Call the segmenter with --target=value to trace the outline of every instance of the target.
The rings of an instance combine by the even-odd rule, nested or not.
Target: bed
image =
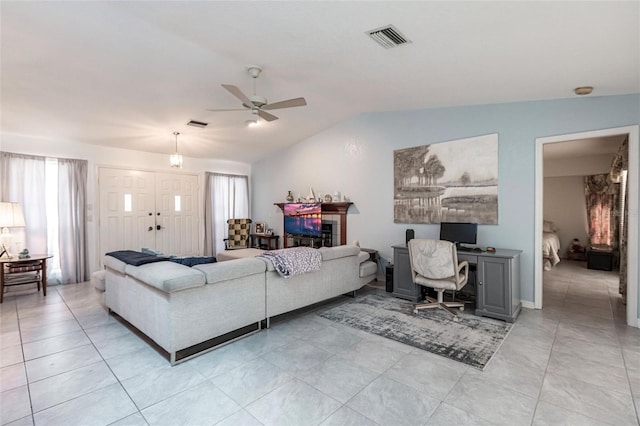
[[[558,234],[556,233],[557,229],[553,223],[553,222],[545,220],[543,227],[542,249],[543,253],[543,266],[545,271],[549,271],[560,262],[559,252],[560,248],[560,240]]]

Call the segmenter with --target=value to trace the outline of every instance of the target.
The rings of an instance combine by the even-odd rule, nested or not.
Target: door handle
[[[151,226],[149,226],[148,231],[153,231],[153,227]]]
[[[162,228],[162,226],[160,225],[156,225],[156,229],[159,230],[163,229]]]

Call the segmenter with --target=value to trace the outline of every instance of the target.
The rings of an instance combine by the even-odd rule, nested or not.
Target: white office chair
[[[424,303],[416,304],[413,309],[415,314],[421,309],[439,308],[447,311],[454,315],[454,321],[458,320],[457,313],[452,308],[457,307],[463,310],[465,304],[461,302],[444,302],[443,295],[445,290],[459,291],[467,282],[469,265],[467,261],[458,262],[456,246],[452,243],[447,241],[420,239],[409,240],[408,246],[412,277],[414,283],[423,286],[432,288],[437,291],[437,300],[427,296]]]

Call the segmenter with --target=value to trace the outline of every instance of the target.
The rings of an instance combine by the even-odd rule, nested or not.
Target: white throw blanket
[[[291,276],[320,270],[321,264],[321,255],[318,250],[308,247],[296,247],[286,249],[266,251],[258,256],[270,259],[275,269],[282,277],[287,278]]]

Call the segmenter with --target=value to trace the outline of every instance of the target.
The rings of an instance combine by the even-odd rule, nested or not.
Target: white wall
[[[588,244],[588,224],[583,182],[584,176],[609,173],[614,156],[613,154],[596,155],[557,159],[545,159],[543,164],[544,172],[544,186],[543,211],[545,220],[553,220],[559,228],[558,232],[561,242],[560,256],[565,258],[567,250],[573,238],[578,238],[584,246]]]
[[[585,156],[581,157],[558,159],[554,160],[550,159],[545,159],[543,164],[545,177],[564,176],[585,176],[606,173],[610,171],[614,155],[612,154],[603,154],[601,155]]]
[[[583,180],[583,176],[568,176],[564,177],[552,177],[544,179],[544,196],[543,200],[544,206],[544,219],[553,221],[558,228],[558,234],[561,242],[560,257],[566,257],[567,250],[571,242],[574,238],[578,238],[584,246],[588,243],[588,233],[587,216],[584,192]]]
[[[251,175],[251,167],[248,163],[184,157],[183,169],[177,171],[169,166],[168,155],[150,153],[132,150],[118,149],[72,142],[36,139],[29,137],[3,134],[1,145],[2,151],[27,154],[63,158],[71,158],[88,160],[87,216],[90,271],[99,270],[99,261],[102,255],[98,250],[99,223],[95,214],[99,213],[97,171],[99,166],[106,166],[140,170],[198,174],[201,197],[200,202],[200,224],[203,232],[203,215],[204,171],[234,174]]]
[[[359,239],[363,247],[377,249],[384,260],[392,257],[392,245],[404,242],[405,229],[414,228],[418,238],[436,238],[439,232],[439,225],[417,225],[397,224],[393,223],[393,150],[495,133],[499,133],[499,224],[479,226],[478,245],[521,249],[521,293],[523,301],[534,302],[535,142],[538,137],[576,133],[586,131],[640,124],[640,94],[621,96],[576,98],[557,100],[363,114],[341,123],[253,165],[253,219],[266,222],[278,232],[282,233],[282,215],[272,203],[283,202],[288,189],[305,196],[311,186],[317,192],[341,191],[355,203],[348,213],[348,241]]]

